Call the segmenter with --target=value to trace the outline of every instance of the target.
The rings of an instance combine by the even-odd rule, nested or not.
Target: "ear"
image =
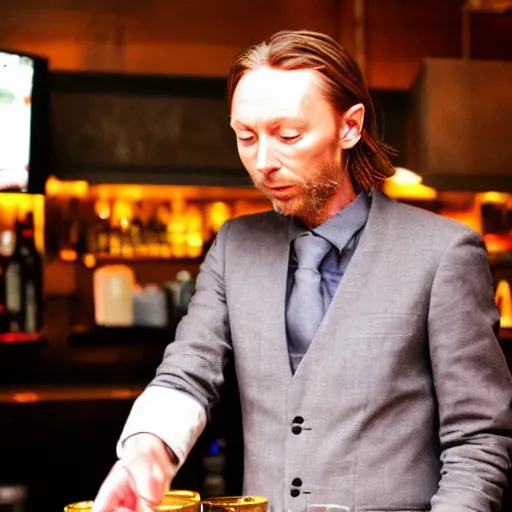
[[[359,103],[349,108],[343,115],[341,120],[340,135],[340,140],[341,148],[344,150],[354,147],[361,138],[364,120],[365,108],[363,104]]]

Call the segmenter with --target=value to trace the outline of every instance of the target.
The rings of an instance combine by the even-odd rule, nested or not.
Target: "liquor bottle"
[[[7,295],[8,310],[15,314],[11,327],[11,332],[15,329],[19,329],[19,332],[34,334],[41,331],[43,322],[42,312],[43,288],[42,274],[43,270],[42,258],[35,247],[33,214],[29,212],[23,220],[16,221],[16,240],[12,256],[7,266]]]
[[[144,234],[143,232],[144,241],[148,248],[148,256],[150,257],[157,258],[161,256],[161,249],[160,245],[161,235],[161,225],[158,218],[158,208],[154,207],[150,216],[146,224]]]
[[[143,236],[145,230],[145,226],[143,216],[143,207],[141,202],[138,201],[133,204],[133,215],[130,226],[130,230],[129,234],[130,238],[130,242],[133,249],[134,256],[145,256],[147,252],[147,249],[144,243]]]
[[[89,227],[88,244],[88,252],[95,254],[104,255],[110,253],[110,227],[111,207],[109,202],[105,200],[96,200],[94,204],[94,219]]]
[[[66,229],[67,235],[67,246],[77,254],[78,258],[80,258],[86,253],[88,248],[87,231],[87,227],[85,222],[80,213],[80,200],[76,198],[71,198],[69,202],[69,212],[67,218],[68,225]]]
[[[6,271],[12,255],[14,242],[14,236],[13,232],[9,230],[5,230],[0,233],[0,334],[10,332],[10,314],[7,306],[7,292],[6,279],[7,275]],[[19,309],[21,310],[21,305]]]

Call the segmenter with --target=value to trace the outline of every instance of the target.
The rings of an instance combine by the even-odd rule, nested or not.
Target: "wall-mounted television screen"
[[[50,149],[49,80],[48,63],[46,58],[12,51],[0,49],[0,192],[24,192],[42,194],[49,171],[51,150]]]

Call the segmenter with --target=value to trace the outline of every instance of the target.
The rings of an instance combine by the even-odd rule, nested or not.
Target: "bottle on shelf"
[[[156,225],[157,237],[159,249],[159,254],[158,254],[160,258],[169,258],[171,255],[171,250],[170,245],[167,238],[167,226],[169,222],[170,214],[170,209],[167,201],[163,201],[157,206],[156,215]]]
[[[10,332],[11,312],[10,313],[11,304],[8,304],[8,297],[7,293],[8,289],[7,284],[7,268],[12,256],[14,244],[14,233],[10,230],[5,230],[0,233],[0,334]],[[17,309],[21,312],[21,305]]]
[[[130,242],[133,249],[134,256],[145,256],[147,252],[144,242],[143,237],[145,230],[145,226],[143,214],[143,207],[141,201],[136,201],[133,205],[133,217],[130,226],[130,230],[129,234],[130,238]]]
[[[110,226],[111,208],[110,204],[107,200],[97,199],[94,204],[94,219],[89,228],[89,233],[88,252],[95,254],[100,254],[104,255],[110,253]]]
[[[21,333],[33,335],[37,335],[41,332],[43,324],[43,265],[42,258],[37,250],[34,239],[34,227],[33,214],[29,211],[23,220],[17,220],[15,224],[15,244],[12,254],[6,264],[5,275],[6,312],[8,319],[8,333]]]
[[[148,248],[148,256],[154,258],[161,258],[161,223],[159,217],[158,205],[153,205],[151,213],[148,220],[144,234],[144,239],[146,244]]]

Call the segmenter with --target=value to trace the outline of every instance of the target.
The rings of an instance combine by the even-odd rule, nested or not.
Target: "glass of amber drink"
[[[203,500],[202,505],[202,512],[267,512],[267,508],[268,502],[267,498],[259,496],[229,496],[225,497],[216,497]]]
[[[177,497],[188,499],[195,502],[201,502],[201,497],[199,493],[195,491],[177,489],[173,489],[166,492],[162,501],[162,504],[165,504],[166,500],[170,498]]]
[[[200,495],[194,491],[180,490],[172,490],[165,493],[161,503],[155,510],[159,512],[179,511],[182,512],[201,512],[201,506]]]
[[[70,504],[64,507],[64,512],[91,512],[93,504],[93,501],[81,501],[83,502],[78,502]]]
[[[201,506],[201,499],[199,493],[194,491],[182,490],[172,490],[165,493],[161,503],[154,509],[159,512],[168,512],[172,511],[181,512],[200,512]],[[64,512],[92,512],[93,501],[83,501],[70,504],[64,508]]]

